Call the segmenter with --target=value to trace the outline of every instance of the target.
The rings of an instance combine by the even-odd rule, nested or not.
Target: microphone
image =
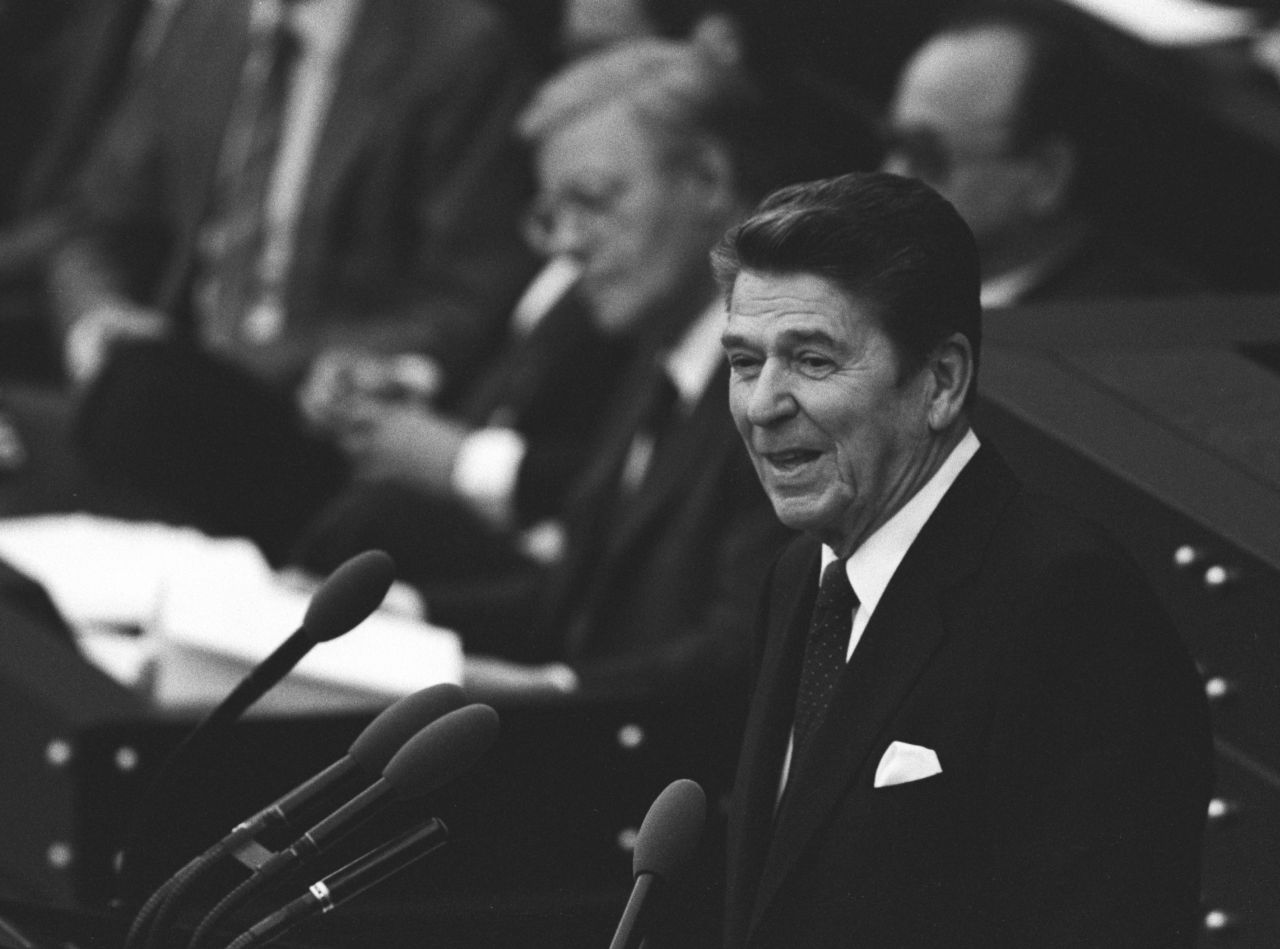
[[[440,820],[433,818],[398,837],[371,850],[310,886],[307,893],[259,921],[235,939],[228,948],[241,949],[270,941],[304,920],[316,915],[333,911],[342,904],[407,867],[442,846],[448,840],[448,830]]]
[[[670,882],[693,856],[705,825],[706,800],[702,788],[692,780],[682,779],[674,782],[661,792],[649,808],[638,833],[633,853],[634,886],[609,949],[638,949],[653,912],[655,889]]]
[[[262,831],[291,824],[299,812],[354,774],[374,775],[380,772],[399,749],[417,732],[443,715],[467,704],[465,692],[454,684],[438,684],[420,690],[397,701],[376,717],[352,743],[346,755],[237,826],[217,843],[192,860],[155,891],[137,914],[128,944],[133,944],[153,913],[158,912],[157,920],[171,914],[171,908],[215,860],[229,853],[248,864],[243,855]]]
[[[392,800],[411,800],[442,786],[470,768],[496,740],[499,726],[497,713],[487,705],[471,704],[447,713],[418,732],[390,759],[378,780],[315,825],[286,849],[272,855],[258,866],[252,875],[227,894],[201,921],[189,944],[198,949],[217,925],[248,898],[287,871],[308,864],[329,846]]]
[[[465,691],[456,684],[444,683],[422,689],[397,701],[376,717],[351,744],[346,755],[238,825],[207,853],[213,855],[232,852],[264,830],[287,825],[308,805],[321,797],[353,774],[375,775],[380,773],[394,755],[420,730],[445,715],[467,704]]]
[[[187,766],[209,747],[243,712],[289,672],[314,645],[337,637],[352,629],[378,607],[394,579],[395,565],[385,552],[370,550],[351,558],[333,571],[311,598],[299,629],[253,670],[190,732],[168,757],[151,783],[135,816],[133,830],[118,857],[121,892],[127,896],[137,889],[139,884],[136,852],[139,846],[144,818],[153,826],[167,826],[164,820],[156,820],[162,790],[173,783],[185,762]]]
[[[311,598],[300,627],[245,677],[197,728],[199,730],[235,720],[251,705],[288,674],[315,645],[341,636],[358,625],[378,608],[395,578],[395,564],[391,557],[382,551],[369,550],[350,558],[333,571]]]
[[[422,796],[448,783],[472,767],[496,740],[499,728],[498,714],[489,706],[475,703],[447,713],[417,733],[388,762],[379,779],[315,825],[285,850],[273,856],[258,869],[258,877],[268,878],[295,864],[304,864],[324,851],[332,842],[369,817],[381,806],[395,799],[407,800]]]

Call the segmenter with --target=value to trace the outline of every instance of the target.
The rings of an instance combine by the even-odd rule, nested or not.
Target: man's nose
[[[790,374],[782,363],[776,360],[766,360],[752,386],[747,407],[747,416],[750,423],[757,426],[768,426],[794,415],[797,409],[797,404],[790,385]]]

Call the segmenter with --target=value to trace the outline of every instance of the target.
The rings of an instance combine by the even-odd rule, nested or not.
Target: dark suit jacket
[[[516,224],[529,190],[527,169],[512,139],[512,121],[529,88],[529,78],[503,25],[487,6],[467,0],[366,0],[348,47],[305,193],[292,268],[285,292],[287,326],[284,339],[270,346],[246,347],[236,355],[272,377],[288,378],[321,346],[346,344],[429,351],[457,372],[493,344],[512,300],[532,270]],[[247,47],[247,0],[189,0],[170,23],[166,41],[92,157],[77,191],[85,224],[54,272],[63,293],[106,285],[147,300],[187,322],[196,242],[208,210],[210,187]]]
[[[503,603],[487,597],[467,617],[443,623],[458,626],[472,651],[492,651],[531,661],[566,660],[578,670],[586,696],[628,697],[688,693],[708,688],[743,693],[748,657],[746,636],[760,579],[788,534],[777,521],[746,456],[727,409],[727,368],[721,368],[691,413],[674,421],[663,437],[642,485],[629,496],[619,490],[619,475],[645,408],[643,396],[652,382],[653,365],[642,357],[615,399],[597,459],[576,486],[568,502],[567,555],[528,599]]]
[[[878,606],[805,756],[796,762],[776,821],[773,810],[793,710],[799,663],[818,579],[819,545],[806,538],[783,553],[768,584],[758,634],[759,670],[730,812],[727,943],[731,947],[863,946],[1191,946],[1196,935],[1200,836],[1211,783],[1207,711],[1195,672],[1170,623],[1131,561],[1094,527],[1026,494],[994,450],[984,447],[963,472],[908,552]],[[887,788],[873,788],[877,764],[893,740],[934,748],[943,770],[939,775]]]
[[[517,476],[515,506],[520,526],[562,514],[568,489],[591,461],[609,418],[604,408],[613,400],[633,347],[628,342],[599,334],[585,305],[571,292],[550,309],[528,335],[510,340],[497,359],[451,409],[461,419],[474,427],[499,426],[515,430],[525,439],[526,453]],[[296,564],[325,575],[351,556],[372,547],[387,550],[396,561],[400,578],[420,588],[441,615],[450,615],[453,603],[489,599],[499,578],[516,590],[532,589],[541,575],[518,549],[514,531],[497,529],[456,497],[431,494],[411,485],[387,481],[355,481],[313,518],[292,552]]]
[[[636,347],[628,339],[600,333],[588,308],[572,289],[547,312],[527,336],[510,340],[493,362],[467,392],[457,408],[461,418],[477,427],[497,426],[516,430],[526,441],[526,454],[517,479],[516,506],[521,523],[559,515],[569,486],[588,465],[608,417],[603,408],[609,405]]]

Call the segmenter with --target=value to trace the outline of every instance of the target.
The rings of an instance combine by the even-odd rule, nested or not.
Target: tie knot
[[[819,602],[825,607],[833,609],[847,609],[851,612],[858,604],[858,599],[849,581],[846,560],[838,559],[830,562],[825,568],[821,579],[819,593]]]

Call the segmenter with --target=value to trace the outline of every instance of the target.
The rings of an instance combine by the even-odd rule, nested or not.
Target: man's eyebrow
[[[835,348],[839,345],[836,339],[824,329],[791,329],[783,331],[777,338],[779,343],[788,347],[809,343],[815,343]],[[726,348],[735,347],[749,347],[755,344],[747,337],[737,333],[727,331],[721,335],[721,345]]]

